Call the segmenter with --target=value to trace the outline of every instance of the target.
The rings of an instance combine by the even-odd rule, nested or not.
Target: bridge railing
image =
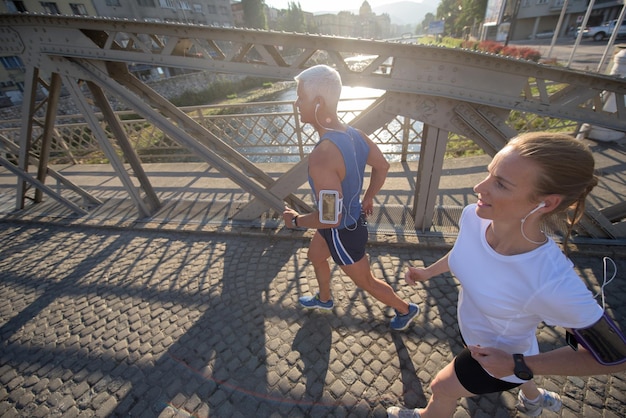
[[[198,123],[223,140],[234,149],[253,162],[296,162],[309,153],[318,140],[311,125],[301,125],[293,101],[269,101],[227,105],[207,105],[180,108]],[[170,138],[149,121],[139,117],[132,111],[119,111],[118,115],[131,143],[143,163],[201,161],[198,156]],[[51,163],[104,163],[108,162],[90,127],[81,115],[59,115],[56,120],[54,140],[51,151]],[[423,123],[398,115],[393,120],[369,135],[380,147],[390,162],[418,160],[422,136]],[[521,112],[513,112],[511,121],[520,132],[536,130],[558,130],[573,133],[578,126],[573,121],[557,120]],[[339,114],[344,122],[348,123],[376,98],[341,100]],[[480,148],[470,139],[456,135],[451,135],[449,146],[451,156],[463,155],[480,152]],[[17,144],[20,133],[20,120],[0,120],[0,132]],[[44,127],[34,126],[34,137],[40,136]],[[113,134],[107,132],[110,140],[114,142]],[[33,149],[38,150],[36,142]]]

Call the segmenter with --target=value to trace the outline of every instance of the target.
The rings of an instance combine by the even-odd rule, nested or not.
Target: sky
[[[266,5],[279,9],[287,9],[290,2],[299,3],[303,11],[313,13],[323,11],[358,10],[362,5],[364,0],[285,0],[265,0]],[[398,2],[400,0],[367,0],[371,7],[374,8],[381,5]]]

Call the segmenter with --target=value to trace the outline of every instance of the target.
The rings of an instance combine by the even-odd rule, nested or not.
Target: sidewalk
[[[430,264],[443,255],[448,248],[377,243],[368,249],[376,275],[388,281],[405,300],[418,303],[423,312],[406,332],[393,332],[387,327],[393,313],[359,290],[338,269],[333,270],[334,311],[325,313],[305,311],[298,306],[297,297],[316,291],[313,269],[306,257],[307,239],[159,230],[129,230],[73,225],[0,222],[0,290],[3,302],[0,306],[0,417],[71,417],[104,416],[179,417],[385,417],[385,407],[398,403],[414,407],[424,405],[429,397],[429,385],[437,372],[461,349],[455,313],[459,287],[449,275],[412,289],[402,279],[407,264]],[[565,403],[560,414],[546,413],[542,416],[585,417],[626,417],[626,372],[609,377],[583,378],[537,378],[539,385],[560,393]],[[516,417],[514,391],[462,400],[454,417]],[[578,253],[573,258],[583,280],[595,290],[602,273],[602,255]],[[626,324],[626,287],[622,272],[606,293],[610,313],[620,324]],[[562,329],[541,328],[539,338],[543,351],[564,344]],[[626,258],[615,258],[621,272],[626,271]]]

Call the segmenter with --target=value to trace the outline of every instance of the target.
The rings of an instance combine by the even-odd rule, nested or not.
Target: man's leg
[[[378,300],[386,305],[391,307],[403,315],[409,313],[409,304],[401,299],[394,291],[388,283],[375,277],[372,272],[369,263],[369,259],[367,255],[354,264],[341,266],[342,270],[349,276],[358,287],[366,291]],[[322,297],[320,292],[320,298]]]
[[[308,257],[312,264],[313,265],[319,289],[319,298],[322,303],[331,299],[330,285],[331,271],[328,259],[331,255],[326,242],[319,232],[316,232],[309,247],[308,253]]]

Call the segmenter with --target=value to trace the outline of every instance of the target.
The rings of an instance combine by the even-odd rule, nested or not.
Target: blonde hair
[[[595,161],[589,148],[580,141],[566,134],[545,132],[533,132],[519,135],[511,140],[506,146],[516,151],[523,158],[533,162],[539,169],[535,186],[535,195],[537,200],[546,195],[555,194],[562,196],[561,204],[551,213],[564,215],[568,225],[563,241],[563,247],[566,248],[574,226],[584,214],[586,197],[597,184],[598,180],[595,174]]]

